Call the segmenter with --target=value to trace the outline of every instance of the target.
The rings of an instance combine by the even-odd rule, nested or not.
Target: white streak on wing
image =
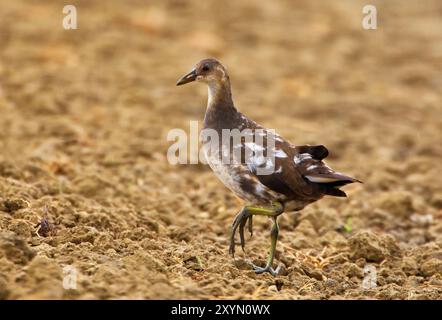
[[[313,170],[319,167],[319,165],[311,165],[306,169],[309,171]]]
[[[281,149],[276,149],[274,153],[275,157],[282,158],[287,158],[287,154]]]
[[[309,181],[317,183],[327,183],[332,182],[339,181],[339,179],[333,178],[323,177],[315,176],[311,176],[307,175],[305,176]]]
[[[311,155],[307,153],[303,153],[301,154],[296,154],[294,157],[294,162],[295,164],[299,164],[303,161],[307,159],[312,159]]]

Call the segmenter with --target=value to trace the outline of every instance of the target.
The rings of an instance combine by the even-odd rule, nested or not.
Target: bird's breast
[[[234,158],[233,154],[227,146],[214,147],[209,143],[205,143],[203,146],[204,153],[208,164],[216,175],[223,183],[228,188],[236,194],[237,196],[251,204],[268,204],[274,201],[280,201],[283,195],[277,193],[262,184],[246,164],[242,163]]]

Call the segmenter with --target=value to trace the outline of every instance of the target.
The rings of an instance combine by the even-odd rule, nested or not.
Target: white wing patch
[[[275,157],[282,158],[287,158],[287,154],[281,149],[277,149],[276,151],[275,149],[274,155]]]
[[[305,176],[309,181],[317,183],[326,183],[333,182],[341,180],[339,179],[326,177],[322,177],[316,176],[307,175]]]
[[[308,159],[312,159],[312,156],[310,154],[306,153],[301,153],[303,154],[296,154],[294,157],[294,162],[295,164],[299,164],[303,161]]]
[[[319,165],[311,165],[307,167],[307,170],[310,171],[315,169],[319,167]]]

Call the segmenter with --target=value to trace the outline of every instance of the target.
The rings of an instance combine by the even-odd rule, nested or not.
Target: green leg
[[[277,221],[277,216],[273,217],[272,216],[273,224],[271,231],[271,244],[269,252],[269,255],[266,266],[264,268],[254,265],[253,266],[254,269],[256,273],[259,273],[268,272],[275,276],[279,273],[280,269],[279,265],[276,270],[272,268],[274,258],[276,249],[277,239],[278,241],[279,227]]]
[[[272,208],[264,208],[252,206],[244,206],[235,218],[232,227],[231,239],[229,251],[234,257],[235,249],[235,234],[237,229],[239,228],[240,241],[242,249],[244,250],[245,241],[244,234],[244,229],[248,220],[248,228],[252,236],[252,223],[253,215],[258,215],[272,217],[273,223],[271,234],[271,245],[270,252],[266,267],[262,268],[261,267],[253,266],[254,270],[258,273],[269,272],[275,275],[278,273],[279,269],[273,271],[272,267],[278,235],[279,229],[276,219],[283,211],[282,203],[276,202],[272,204]]]

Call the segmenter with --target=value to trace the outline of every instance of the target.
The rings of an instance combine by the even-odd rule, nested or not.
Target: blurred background
[[[0,5],[0,299],[35,298],[113,299],[126,298],[217,298],[330,299],[347,298],[412,299],[440,299],[442,292],[442,162],[442,3],[438,1],[370,1],[377,9],[377,30],[364,30],[361,25],[363,1],[181,1],[69,1],[77,8],[78,30],[62,29],[64,1],[2,1]],[[175,128],[188,129],[190,120],[203,120],[208,90],[201,84],[175,88],[175,82],[201,58],[217,57],[229,69],[236,106],[255,121],[275,130],[295,144],[324,144],[330,149],[329,163],[338,170],[364,180],[364,185],[346,187],[349,199],[326,199],[303,210],[297,221],[287,212],[280,221],[281,233],[276,259],[283,264],[283,276],[255,275],[246,264],[247,259],[263,264],[269,240],[267,220],[255,218],[256,234],[247,242],[247,254],[239,253],[235,262],[227,254],[229,227],[240,204],[205,165],[170,165],[166,159],[168,130]],[[63,289],[64,265],[74,266],[78,272],[76,291]],[[362,288],[367,263],[375,266],[377,273],[376,288]],[[55,232],[37,234],[36,226],[45,215]]]

